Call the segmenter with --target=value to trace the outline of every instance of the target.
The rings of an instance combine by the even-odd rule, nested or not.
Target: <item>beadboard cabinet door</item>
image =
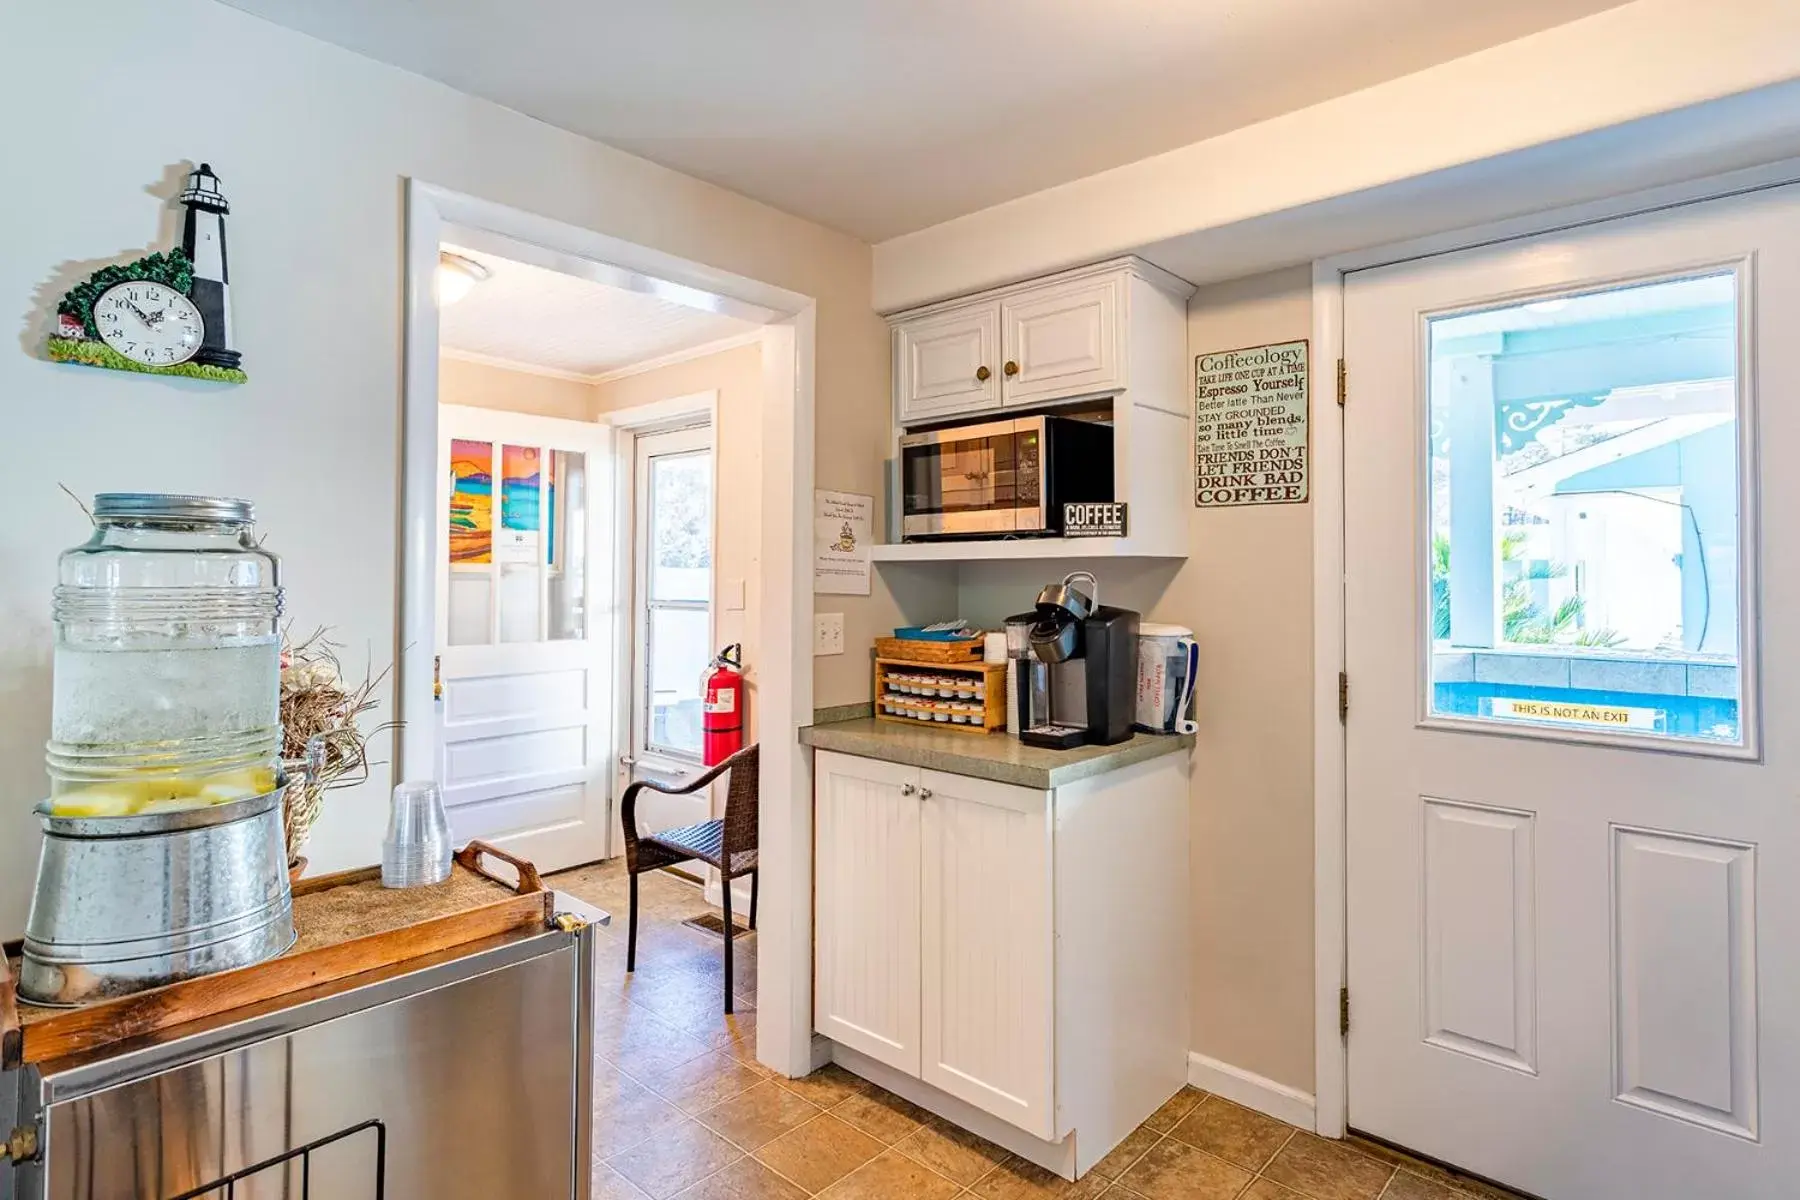
[[[996,408],[1001,405],[1000,306],[994,302],[970,305],[896,325],[893,345],[897,400],[897,423],[902,428]]]
[[[1051,806],[1047,792],[927,770],[920,772],[922,888],[921,1079],[1042,1139],[1054,1140],[1054,955]]]
[[[918,768],[820,751],[815,758],[815,1031],[915,1077],[920,1071],[920,809]]]

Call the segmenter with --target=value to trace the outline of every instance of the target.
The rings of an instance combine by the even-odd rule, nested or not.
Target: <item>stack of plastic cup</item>
[[[439,786],[432,781],[402,783],[393,788],[390,821],[383,843],[382,882],[386,888],[407,888],[441,883],[450,875],[453,848],[451,833]]]

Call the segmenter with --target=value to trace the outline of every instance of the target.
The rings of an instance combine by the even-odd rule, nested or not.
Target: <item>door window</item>
[[[1723,270],[1431,317],[1427,322],[1429,455],[1427,718],[1578,735],[1630,736],[1728,746],[1745,745],[1745,692],[1740,660],[1746,609],[1741,575],[1743,466],[1740,444],[1739,277]]]
[[[584,452],[460,438],[451,440],[451,476],[447,517],[449,533],[448,645],[459,646],[578,639],[586,637],[587,541],[587,464]]]
[[[701,677],[712,655],[710,599],[712,590],[713,461],[708,430],[686,431],[640,437],[636,486],[639,596],[638,631],[640,697],[635,723],[639,750],[696,761],[701,751]]]

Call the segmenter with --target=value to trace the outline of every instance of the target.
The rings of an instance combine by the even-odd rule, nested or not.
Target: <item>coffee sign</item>
[[[1124,502],[1084,503],[1069,502],[1063,505],[1063,536],[1068,537],[1122,537],[1126,535],[1126,518],[1127,506]]]
[[[1307,340],[1198,355],[1196,362],[1195,417],[1195,502],[1198,507],[1213,507],[1307,502],[1309,496],[1308,345]]]

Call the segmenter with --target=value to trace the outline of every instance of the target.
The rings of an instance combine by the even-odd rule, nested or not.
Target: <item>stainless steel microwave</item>
[[[1040,536],[1056,536],[1062,532],[1062,505],[1068,502],[1102,502],[1114,500],[1114,449],[1112,425],[1064,417],[1035,416],[908,434],[899,439],[903,539]]]

